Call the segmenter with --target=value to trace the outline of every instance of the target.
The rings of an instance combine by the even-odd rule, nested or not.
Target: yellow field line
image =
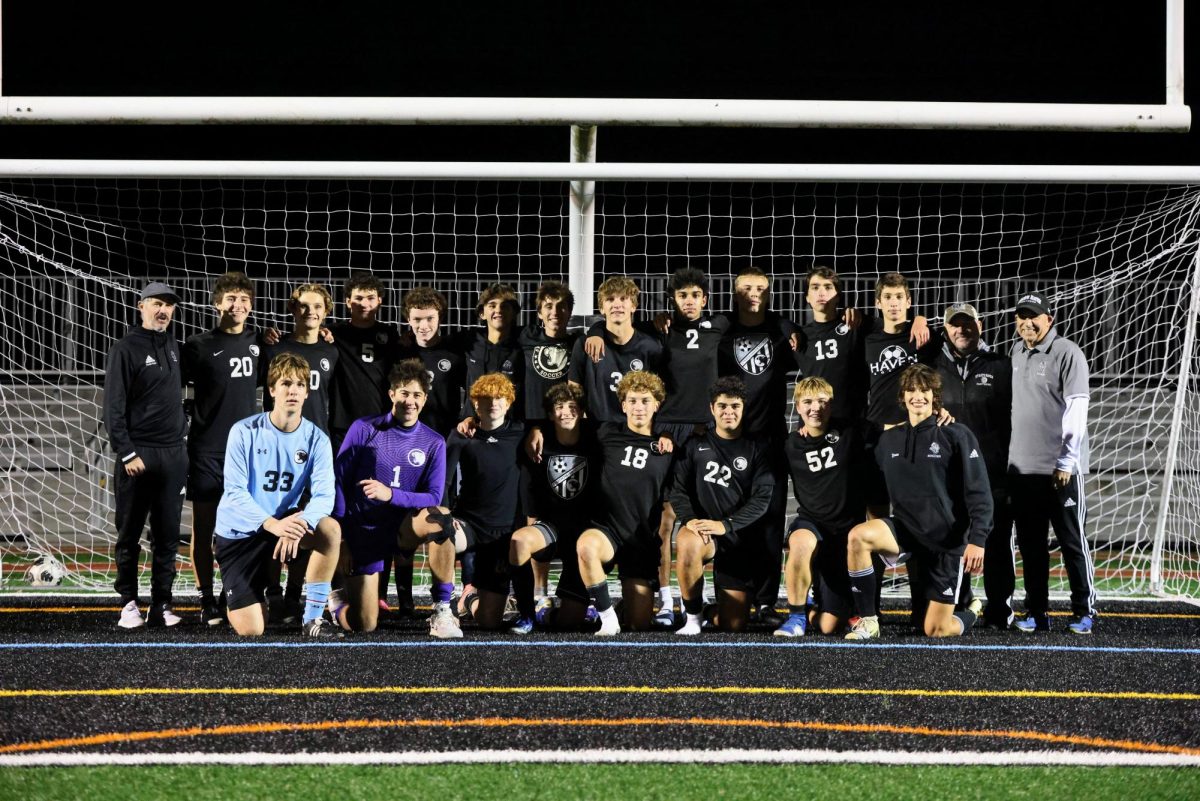
[[[1200,749],[1165,744],[1023,730],[985,730],[949,729],[881,724],[830,723],[813,721],[778,721],[746,719],[668,718],[493,718],[392,720],[364,719],[335,721],[232,724],[214,727],[193,727],[146,731],[116,732],[12,744],[0,746],[0,754],[20,753],[188,737],[224,736],[363,729],[406,728],[436,729],[457,728],[625,727],[656,726],[774,729],[866,734],[880,734],[1007,739],[1140,752],[1200,756]]]
[[[1084,699],[1178,701],[1200,701],[1200,693],[1115,692],[1056,690],[917,689],[911,688],[896,689],[759,687],[649,686],[578,686],[535,685],[531,686],[477,686],[277,687],[156,688],[43,689],[0,690],[0,698],[26,698],[176,696],[237,696],[404,695],[630,694],[637,695],[851,696],[930,697],[1079,700]]]

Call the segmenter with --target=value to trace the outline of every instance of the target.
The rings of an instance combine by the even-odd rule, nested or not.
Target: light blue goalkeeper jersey
[[[269,419],[269,413],[261,413],[239,421],[232,427],[228,440],[224,466],[224,493],[217,509],[216,534],[231,539],[243,538],[254,534],[269,517],[283,518],[289,510],[304,506],[302,516],[312,529],[334,509],[335,486],[331,445],[328,436],[305,418],[294,432],[280,431]]]

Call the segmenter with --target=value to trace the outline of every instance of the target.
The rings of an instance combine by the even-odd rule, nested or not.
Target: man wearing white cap
[[[1087,421],[1089,390],[1089,367],[1078,345],[1058,335],[1045,294],[1038,292],[1024,294],[1016,303],[1015,326],[1019,339],[1012,348],[1012,432],[1009,455],[1009,489],[1018,543],[1023,559],[1027,617],[1015,624],[1019,630],[1029,633],[1049,630],[1048,605],[1049,550],[1048,527],[1052,525],[1061,550],[1071,589],[1072,622],[1067,626],[1072,633],[1090,634],[1096,617],[1093,563],[1084,530],[1086,515],[1083,479],[1089,468]]]

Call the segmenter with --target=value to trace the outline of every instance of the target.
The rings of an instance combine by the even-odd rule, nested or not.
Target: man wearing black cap
[[[1080,347],[1057,334],[1045,295],[1035,291],[1021,296],[1016,305],[1015,326],[1019,339],[1012,348],[1012,433],[1009,452],[1009,489],[1018,543],[1023,559],[1027,617],[1015,624],[1022,632],[1048,631],[1049,525],[1053,525],[1069,580],[1074,618],[1067,628],[1075,634],[1090,634],[1096,614],[1093,564],[1085,533],[1085,502],[1082,476],[1088,472],[1087,414],[1089,391],[1089,368]]]
[[[984,586],[988,603],[983,615],[983,622],[992,628],[1007,629],[1013,620],[1012,599],[1015,582],[1015,549],[1006,481],[1011,425],[1012,388],[1010,357],[990,349],[983,341],[980,316],[973,304],[955,303],[945,309],[943,334],[945,340],[936,367],[942,378],[942,403],[958,422],[967,426],[976,437],[986,467],[992,494],[994,511],[993,526],[985,546],[984,567]]]
[[[151,281],[141,292],[138,307],[142,323],[116,342],[108,356],[104,390],[104,421],[116,459],[114,480],[117,536],[115,555],[117,570],[115,588],[121,596],[122,611],[117,625],[128,630],[149,625],[174,626],[181,621],[171,608],[182,509],[188,466],[185,442],[187,423],[183,409],[181,370],[178,346],[169,329],[179,296],[164,283]],[[147,619],[143,620],[137,602],[140,537],[148,516],[150,520],[150,540],[153,547],[151,605]]]

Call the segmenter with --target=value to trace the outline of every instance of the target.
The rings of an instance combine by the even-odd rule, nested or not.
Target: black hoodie
[[[178,346],[170,331],[158,333],[142,327],[134,327],[112,347],[107,360],[104,390],[104,421],[113,451],[121,462],[127,462],[138,456],[137,447],[169,447],[184,444],[187,432],[187,423],[182,404],[182,381]]]

